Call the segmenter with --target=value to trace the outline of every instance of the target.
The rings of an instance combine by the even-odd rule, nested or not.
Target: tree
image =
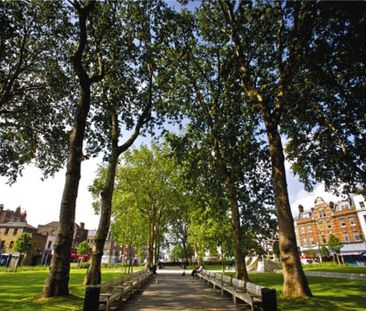
[[[104,73],[99,44],[103,44],[103,39],[107,30],[106,25],[97,29],[92,27],[101,26],[96,22],[99,12],[96,8],[100,8],[101,4],[91,1],[84,4],[74,0],[71,4],[77,15],[77,18],[75,27],[79,30],[77,43],[77,47],[72,55],[71,60],[74,72],[78,79],[79,93],[78,103],[74,106],[75,111],[73,115],[74,123],[69,135],[69,143],[68,158],[66,170],[66,175],[60,210],[60,222],[54,252],[51,263],[51,268],[43,289],[44,297],[63,296],[69,296],[69,290],[68,286],[70,265],[70,255],[74,228],[76,201],[80,177],[80,168],[83,157],[83,144],[91,102],[91,86],[103,78]],[[92,37],[96,41],[88,40],[88,32],[102,36],[98,38]],[[92,41],[95,45],[90,47]],[[92,20],[96,21],[93,23],[89,22]]]
[[[205,22],[207,35],[206,36],[210,41],[219,40],[231,50],[232,62],[228,61],[236,70],[244,97],[244,104],[250,104],[248,109],[261,118],[262,124],[266,131],[272,169],[272,183],[279,230],[279,237],[282,265],[284,273],[284,281],[283,292],[285,296],[311,296],[311,292],[300,262],[293,222],[288,196],[284,160],[284,155],[280,132],[280,125],[289,107],[285,99],[288,87],[295,73],[297,54],[308,39],[304,30],[307,16],[304,12],[307,4],[297,3],[281,3],[253,2],[218,1],[203,4],[200,9]]]
[[[323,257],[329,257],[330,255],[329,249],[325,246],[324,245],[319,249],[320,259],[321,263],[323,261]]]
[[[116,197],[118,197],[119,208],[123,207],[122,211],[128,208],[138,208],[147,229],[145,236],[145,241],[147,245],[147,266],[149,267],[156,263],[159,253],[159,249],[162,242],[163,236],[167,229],[169,214],[175,193],[172,181],[175,165],[174,161],[167,156],[168,152],[167,147],[161,147],[153,143],[150,150],[145,145],[131,152],[127,151],[124,154],[124,165],[118,168],[116,178]]]
[[[62,167],[67,156],[67,128],[70,124],[70,115],[71,111],[69,103],[73,98],[70,91],[74,86],[74,80],[69,77],[68,73],[69,67],[66,60],[68,46],[67,42],[68,37],[67,28],[69,23],[66,19],[67,9],[60,2],[8,1],[1,1],[0,6],[0,133],[0,160],[2,164],[0,168],[0,175],[8,177],[10,183],[14,183],[21,173],[25,165],[31,162],[41,169],[46,177],[53,174]]]
[[[81,257],[81,259],[79,256],[79,268],[81,268],[81,263],[86,255],[90,255],[91,251],[91,248],[88,242],[86,240],[82,242],[77,246],[77,254],[82,256]]]
[[[18,237],[13,246],[13,250],[19,253],[19,256],[14,269],[16,271],[19,264],[21,265],[22,263],[22,258],[23,254],[28,252],[33,249],[34,245],[33,239],[31,234],[29,233],[22,233],[22,235]]]
[[[312,39],[311,43],[304,48],[303,56],[298,63],[299,68],[304,67],[303,73],[292,83],[291,95],[293,106],[297,112],[292,119],[288,121],[288,132],[289,140],[286,150],[291,161],[293,170],[305,184],[306,188],[310,191],[315,183],[324,182],[326,189],[339,194],[339,187],[346,184],[346,193],[352,192],[359,186],[364,187],[366,179],[365,161],[366,155],[363,146],[366,140],[366,126],[365,122],[366,107],[364,86],[366,82],[363,68],[365,67],[366,40],[363,35],[363,30],[366,25],[364,14],[366,7],[364,2],[355,2],[348,6],[343,2],[335,3],[319,3],[313,6],[313,16],[318,16],[317,20],[312,18],[310,31]],[[304,107],[303,102],[309,103]],[[301,92],[296,91],[301,88]]]
[[[108,150],[104,150],[108,158],[108,164],[103,188],[101,189],[100,220],[95,239],[95,244],[91,261],[84,283],[89,284],[99,284],[101,280],[100,266],[105,240],[109,231],[114,183],[118,159],[122,153],[132,146],[144,126],[150,121],[155,99],[154,82],[154,76],[157,56],[158,52],[155,46],[161,41],[159,31],[161,10],[163,6],[162,2],[151,3],[145,2],[136,2],[130,1],[118,7],[119,16],[123,16],[131,21],[130,25],[125,24],[124,19],[116,20],[114,24],[115,31],[113,36],[115,43],[112,47],[112,57],[108,60],[110,68],[107,74],[102,88],[101,105],[102,111],[97,124],[102,122],[102,128],[105,132],[103,140],[107,142]],[[133,130],[130,136],[123,144],[119,144],[122,126],[127,130]],[[106,128],[107,121],[99,122],[107,117],[110,121]],[[121,48],[125,48],[125,54],[121,55]],[[97,142],[98,149],[102,142]],[[123,47],[126,41],[128,46]],[[104,134],[98,134],[98,138]]]
[[[82,241],[79,245],[78,243],[77,250],[77,254],[84,255],[89,255],[91,252],[91,248],[87,240],[84,240],[86,241]]]
[[[126,193],[118,188],[114,191],[113,206],[112,213],[113,217],[111,225],[111,231],[117,243],[121,243],[126,248],[130,250],[135,249],[136,253],[137,253],[145,247],[147,243],[148,229],[148,225],[136,203],[133,194],[128,192]],[[130,260],[129,263],[130,272],[132,273],[132,258],[126,258]],[[122,258],[124,263],[125,257]]]
[[[86,240],[82,242],[77,246],[77,254],[82,255],[89,255],[91,252],[91,248],[88,242]]]
[[[204,150],[204,161],[210,161],[210,171],[212,175],[225,185],[225,195],[228,200],[232,218],[234,251],[235,255],[237,277],[248,279],[242,246],[243,232],[246,228],[241,222],[245,209],[250,215],[251,211],[248,207],[255,199],[256,190],[261,187],[260,193],[268,195],[272,189],[264,182],[268,168],[266,157],[268,150],[262,149],[261,137],[258,126],[258,121],[243,103],[242,91],[231,67],[227,65],[232,56],[221,41],[214,39],[207,44],[206,31],[202,26],[204,21],[199,12],[196,16],[183,12],[177,19],[181,19],[179,25],[172,34],[171,44],[166,54],[166,62],[173,65],[170,75],[165,76],[167,86],[175,85],[169,90],[165,90],[169,105],[176,104],[181,109],[182,113],[190,122],[185,132],[185,138],[175,138],[175,145],[183,144],[183,148],[189,149],[189,144],[195,145],[193,155],[198,153],[197,148]],[[243,194],[239,200],[240,192],[249,194],[245,197]]]
[[[338,256],[343,245],[341,242],[335,235],[331,234],[329,236],[328,242],[327,244],[329,249],[333,254],[334,262],[336,258],[338,263],[339,265],[340,263],[339,256]]]

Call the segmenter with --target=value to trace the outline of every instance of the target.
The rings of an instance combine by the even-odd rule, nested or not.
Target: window
[[[339,220],[341,227],[345,227],[346,226],[345,219],[343,218]]]
[[[310,238],[310,243],[311,245],[315,245],[314,239],[312,238]]]
[[[327,243],[325,235],[322,235],[322,240],[323,244],[326,244]]]
[[[307,227],[307,231],[310,232],[312,231],[311,225],[308,225]]]
[[[345,242],[349,242],[350,240],[348,233],[344,233],[343,236]]]
[[[13,246],[14,244],[14,241],[11,241],[9,245],[10,250]]]
[[[305,232],[305,226],[301,226],[300,228],[300,232],[303,233]]]
[[[0,252],[2,250],[5,244],[5,241],[3,240],[1,241],[0,242]]]
[[[363,208],[365,207],[365,203],[366,202],[362,201],[360,202],[359,203],[360,207]]]
[[[325,211],[321,210],[323,211],[319,211],[319,217],[322,218],[326,217],[326,215]]]
[[[48,244],[47,248],[50,249],[52,246],[52,241],[49,241]]]
[[[351,226],[355,226],[356,224],[353,217],[350,217],[349,220],[349,222]]]
[[[355,241],[361,241],[361,237],[359,233],[358,232],[354,232],[353,234]]]
[[[17,235],[18,229],[19,228],[14,228],[13,235]]]
[[[330,223],[328,223],[327,226],[328,229],[331,229],[332,228],[332,224]]]
[[[346,210],[350,209],[350,207],[349,203],[345,202],[343,204],[342,202],[340,206],[341,210]]]
[[[5,231],[5,233],[3,234],[8,235],[9,229],[10,228],[6,228]]]
[[[303,239],[303,245],[306,246],[307,244],[307,240],[305,239]]]

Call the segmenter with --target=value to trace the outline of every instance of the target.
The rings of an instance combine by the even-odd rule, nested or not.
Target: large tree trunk
[[[101,209],[101,214],[98,229],[95,238],[95,243],[93,247],[91,261],[87,273],[85,277],[84,284],[87,285],[93,284],[95,285],[101,283],[101,261],[103,254],[105,241],[109,232],[111,215],[112,205],[112,201],[115,177],[118,160],[118,156],[116,148],[114,148],[108,165],[106,178],[105,183],[101,197],[102,204]]]
[[[275,204],[279,227],[279,245],[284,278],[283,292],[284,296],[290,297],[312,296],[308,283],[302,268],[298,251],[294,227],[294,223],[288,198],[286,175],[284,163],[284,154],[280,135],[278,130],[278,126],[271,120],[266,117],[265,121],[272,165],[272,180],[274,192]]]
[[[236,270],[236,278],[241,279],[248,281],[249,279],[246,267],[245,261],[245,257],[241,246],[242,236],[240,218],[239,208],[237,198],[237,193],[234,181],[230,173],[226,176],[225,181],[228,189],[230,205],[232,217],[233,231],[233,243],[235,260]]]
[[[274,194],[275,204],[279,226],[280,244],[280,251],[284,277],[283,295],[287,297],[312,296],[311,292],[309,287],[301,265],[295,237],[294,224],[288,197],[285,168],[284,163],[284,155],[280,135],[278,129],[278,124],[282,110],[281,97],[283,97],[283,84],[279,89],[279,101],[271,112],[266,106],[263,97],[251,83],[248,67],[249,63],[246,58],[236,19],[234,12],[234,5],[229,1],[219,1],[226,19],[231,26],[231,38],[235,44],[235,48],[234,55],[238,62],[241,76],[243,89],[247,96],[252,99],[253,103],[259,104],[260,109],[265,123],[269,143],[272,166],[272,179]]]
[[[154,224],[151,216],[150,218],[150,222],[149,227],[150,225],[149,232],[148,250],[147,263],[147,267],[152,267],[153,263],[153,255],[154,235]]]
[[[121,146],[118,145],[119,135],[119,128],[117,112],[114,110],[111,111],[111,125],[112,131],[111,135],[112,141],[112,149],[107,170],[107,174],[102,194],[101,193],[102,199],[101,214],[97,233],[95,239],[95,244],[93,248],[91,263],[88,269],[84,282],[84,284],[99,284],[101,281],[101,260],[103,255],[104,245],[109,231],[112,207],[112,201],[114,189],[115,178],[119,156],[129,148],[134,142],[138,136],[141,128],[148,119],[151,109],[152,101],[150,100],[140,117],[133,132],[128,140]],[[150,88],[152,83],[150,80]]]
[[[221,156],[220,143],[216,140],[214,140],[214,148],[216,156],[217,162],[218,167],[224,179],[225,184],[228,191],[231,213],[233,229],[233,242],[234,252],[236,271],[236,278],[240,279],[249,280],[245,262],[245,256],[242,249],[242,233],[240,219],[240,213],[239,209],[237,191],[235,183],[234,174],[231,169],[230,171],[225,163],[222,154]]]
[[[90,91],[91,81],[84,69],[82,63],[82,55],[87,43],[87,36],[86,23],[89,13],[94,7],[95,2],[89,2],[87,6],[79,9],[79,20],[80,34],[78,47],[72,59],[74,69],[79,79],[79,85],[80,95],[75,116],[74,126],[69,136],[69,152],[66,173],[66,178],[61,202],[59,227],[54,252],[51,263],[51,268],[44,286],[43,293],[45,297],[62,296],[69,296],[69,291],[68,285],[69,281],[70,259],[71,249],[74,231],[75,211],[76,202],[79,184],[81,163],[83,155],[83,143],[86,125],[87,116],[90,108]]]
[[[61,205],[59,226],[55,248],[51,263],[51,268],[43,290],[45,297],[60,296],[69,296],[68,284],[69,280],[70,260],[71,248],[74,232],[75,210],[77,196],[80,176],[80,170],[82,155],[82,149],[87,115],[89,111],[90,101],[90,92],[89,87],[85,90],[81,87],[81,96],[78,105],[77,113],[74,128],[70,135],[70,141],[69,156],[67,166],[66,179],[63,192]]]

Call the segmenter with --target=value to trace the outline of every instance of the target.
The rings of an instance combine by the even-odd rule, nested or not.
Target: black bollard
[[[276,290],[274,289],[266,288],[262,288],[261,291],[263,306],[263,311],[275,311],[279,310],[277,309]]]
[[[99,302],[100,288],[101,290],[100,285],[90,285],[85,288],[84,306],[83,311],[98,311],[99,307]]]

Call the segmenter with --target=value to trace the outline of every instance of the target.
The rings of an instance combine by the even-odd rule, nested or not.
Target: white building
[[[363,235],[364,240],[366,240],[366,207],[365,198],[361,195],[357,195],[353,197],[353,200],[356,207],[356,209],[360,223],[362,229]]]

